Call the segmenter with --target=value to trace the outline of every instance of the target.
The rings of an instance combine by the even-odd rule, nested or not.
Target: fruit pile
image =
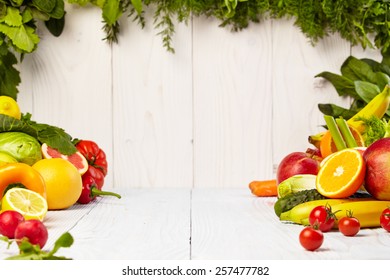
[[[344,236],[355,236],[361,228],[370,228],[381,227],[390,232],[390,124],[383,118],[389,109],[390,101],[390,86],[386,85],[382,91],[354,116],[347,121],[342,119],[324,115],[328,130],[309,137],[309,142],[314,145],[303,152],[293,152],[285,156],[279,163],[275,179],[263,181],[254,181],[249,184],[251,192],[257,196],[277,196],[274,206],[274,211],[281,221],[305,226],[300,234],[299,239],[303,247],[309,250],[315,250],[321,246],[323,239],[323,232],[331,230],[339,230]]]
[[[111,195],[120,198],[118,194],[102,190],[108,169],[108,165],[105,153],[94,141],[88,140],[73,139],[61,129],[56,127],[31,121],[30,115],[25,116],[21,113],[18,103],[13,99],[7,96],[0,96],[0,117],[3,125],[0,129],[0,198],[1,202],[0,217],[0,229],[1,239],[16,241],[19,245],[27,242],[31,245],[38,245],[41,250],[49,237],[44,222],[48,210],[62,210],[67,209],[77,203],[87,204],[94,200],[101,195]]]

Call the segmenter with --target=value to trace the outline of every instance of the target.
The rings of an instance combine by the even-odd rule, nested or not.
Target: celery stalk
[[[337,150],[342,150],[346,148],[347,148],[346,144],[340,132],[335,120],[332,116],[326,115],[324,115],[324,118],[331,135],[336,146]]]
[[[336,122],[341,133],[345,141],[348,148],[358,147],[355,139],[346,121],[341,117],[340,117],[336,119]]]

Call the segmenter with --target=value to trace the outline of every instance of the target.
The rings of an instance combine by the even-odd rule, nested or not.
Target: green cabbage
[[[5,152],[13,157],[19,162],[25,163],[29,165],[33,165],[38,160],[42,159],[41,146],[37,139],[25,133],[21,132],[2,132],[0,135],[0,152]]]

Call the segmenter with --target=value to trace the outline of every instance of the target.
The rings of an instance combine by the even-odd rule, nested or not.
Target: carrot
[[[260,197],[277,196],[277,184],[276,179],[271,179],[273,180],[252,181],[249,185],[249,187],[252,193],[256,196]]]

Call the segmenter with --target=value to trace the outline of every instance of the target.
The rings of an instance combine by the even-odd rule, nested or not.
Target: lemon
[[[44,197],[36,192],[28,189],[15,187],[8,190],[2,199],[1,204],[2,211],[11,210],[16,211],[23,215],[26,220],[33,219],[37,219],[43,221],[44,217],[45,217],[48,210],[48,205]]]
[[[80,196],[82,191],[82,181],[81,176],[77,168],[73,164],[66,160],[61,158],[52,158],[48,159],[43,159],[36,162],[32,167],[39,172],[45,181],[46,189],[46,197],[49,210],[56,210],[65,209],[76,203]]]
[[[21,113],[20,108],[17,102],[12,98],[8,96],[0,96],[0,114],[8,115],[17,119],[21,119]]]

